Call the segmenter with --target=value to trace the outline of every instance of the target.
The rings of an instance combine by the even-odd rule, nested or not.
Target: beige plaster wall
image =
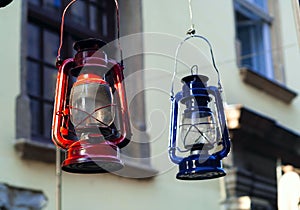
[[[118,177],[110,174],[100,175],[77,175],[63,174],[63,209],[67,210],[98,209],[112,210],[119,209],[138,210],[183,209],[204,208],[208,210],[215,210],[220,208],[219,204],[222,194],[219,180],[192,182],[179,181],[174,178],[178,170],[169,162],[167,155],[167,150],[169,126],[169,96],[172,72],[174,65],[174,56],[177,45],[184,36],[190,26],[187,1],[162,0],[143,0],[143,28],[146,33],[153,33],[144,36],[145,68],[145,84],[148,132],[150,136],[153,158],[152,162],[154,167],[159,169],[159,174],[156,178],[149,180],[135,180]],[[4,9],[0,9],[0,41],[1,45],[0,49],[2,72],[2,80],[0,84],[0,113],[0,181],[6,183],[23,187],[43,190],[49,200],[47,210],[55,210],[55,168],[54,164],[39,163],[20,159],[13,148],[13,143],[15,139],[15,100],[20,91],[20,51],[21,1],[15,0],[13,4]],[[226,99],[228,104],[240,103],[275,119],[279,122],[294,130],[300,130],[299,116],[300,112],[300,101],[298,96],[289,106],[262,92],[244,84],[241,80],[236,64],[234,41],[235,37],[234,28],[233,6],[231,0],[203,0],[193,2],[194,19],[195,27],[198,33],[207,37],[212,44],[225,91]],[[287,86],[296,91],[300,91],[298,67],[300,63],[298,47],[290,1],[280,0],[280,11],[282,15],[283,43]],[[209,56],[203,44],[202,66],[206,72],[210,64]],[[178,86],[178,78],[184,75],[185,71],[179,72],[179,76],[175,81]]]
[[[218,181],[191,182],[188,183],[175,180],[176,169],[168,164],[167,167],[163,166],[158,177],[148,180],[138,180],[128,179],[109,174],[97,175],[74,175],[63,173],[62,198],[62,209],[66,210],[99,209],[111,210],[120,209],[136,210],[141,209],[147,210],[160,209],[187,209],[198,208],[201,204],[207,209],[213,210],[218,209],[219,203],[219,185]],[[15,134],[15,106],[16,98],[20,91],[20,65],[21,21],[21,1],[15,0],[10,6],[0,11],[1,44],[0,51],[3,77],[0,86],[1,95],[0,106],[1,110],[0,154],[0,182],[7,183],[11,185],[32,189],[38,189],[43,191],[49,200],[46,210],[51,210],[55,209],[55,168],[54,164],[47,164],[34,161],[22,160],[16,153],[14,148]],[[167,147],[163,144],[158,147],[165,153]],[[148,10],[148,8],[143,7],[143,10]],[[168,158],[164,161],[168,162]]]

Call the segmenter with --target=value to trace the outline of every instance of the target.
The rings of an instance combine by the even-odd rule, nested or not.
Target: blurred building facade
[[[62,209],[177,209],[205,208],[209,210],[222,209],[276,209],[277,189],[277,170],[278,162],[291,164],[300,169],[300,142],[300,100],[298,96],[300,85],[298,81],[300,61],[299,34],[299,2],[291,0],[232,0],[224,1],[214,0],[192,1],[193,21],[197,33],[208,38],[212,44],[224,89],[226,102],[226,113],[232,141],[232,149],[230,155],[223,162],[228,175],[224,178],[202,181],[179,181],[174,178],[178,169],[170,163],[167,155],[169,126],[169,111],[170,107],[169,94],[174,64],[175,49],[184,37],[191,24],[189,12],[188,1],[149,1],[129,0],[120,2],[120,29],[125,67],[127,95],[131,116],[133,135],[132,143],[122,150],[126,167],[115,174],[80,175],[62,172]],[[56,77],[55,61],[59,42],[59,29],[62,10],[69,1],[43,0],[15,0],[5,8],[0,9],[1,45],[0,51],[4,77],[0,90],[3,98],[0,102],[1,111],[0,172],[1,192],[0,206],[7,209],[15,207],[27,209],[55,209],[56,195],[55,148],[50,138],[53,101]],[[71,8],[66,18],[63,51],[64,59],[73,55],[72,45],[74,41],[90,37],[100,38],[109,43],[116,38],[117,28],[114,1],[108,0],[86,0],[76,2]],[[185,54],[188,58],[197,60],[200,71],[209,71],[211,67],[209,54],[205,45],[198,45],[199,56],[193,52]],[[178,79],[188,73],[189,69],[179,68]],[[10,198],[13,194],[25,199]]]

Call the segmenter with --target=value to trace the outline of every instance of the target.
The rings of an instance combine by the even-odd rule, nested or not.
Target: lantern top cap
[[[88,38],[90,39],[86,39],[75,42],[73,47],[77,52],[85,50],[97,50],[106,45],[106,42],[103,41],[99,39],[93,38]]]
[[[206,76],[202,75],[191,75],[187,76],[183,78],[182,77],[182,81],[181,79],[182,83],[187,84],[193,82],[201,83],[203,84],[207,84],[207,81],[210,79]]]

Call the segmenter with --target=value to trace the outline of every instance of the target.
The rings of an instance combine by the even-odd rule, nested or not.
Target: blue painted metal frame
[[[219,110],[218,115],[219,123],[222,127],[222,150],[218,152],[213,154],[209,157],[207,159],[203,159],[200,154],[195,155],[191,155],[187,157],[180,157],[176,155],[177,146],[176,142],[177,138],[177,131],[178,109],[178,104],[183,98],[182,92],[178,92],[175,97],[171,97],[171,103],[170,126],[169,153],[169,156],[172,162],[179,165],[179,172],[176,176],[177,179],[188,180],[198,180],[211,179],[221,177],[226,175],[226,172],[223,170],[221,160],[229,154],[230,148],[230,144],[229,133],[226,124],[226,120],[224,110],[220,93],[217,87],[210,86],[206,89],[209,93],[215,97],[217,109]]]
[[[171,103],[170,124],[170,129],[169,148],[169,156],[173,163],[179,164],[183,159],[183,158],[177,156],[176,153],[176,148],[177,126],[178,108],[178,104],[179,98],[183,97],[182,96],[182,92],[178,92],[174,98],[172,95],[171,99]]]
[[[183,40],[179,45],[176,51],[175,60],[175,65],[173,77],[172,81],[171,96],[170,125],[169,148],[169,156],[172,162],[179,165],[179,172],[176,176],[177,179],[188,180],[199,180],[216,178],[227,175],[225,174],[227,173],[223,170],[221,160],[229,154],[230,150],[230,142],[229,133],[227,128],[226,121],[222,99],[220,92],[222,89],[219,76],[219,73],[215,63],[211,45],[205,37],[197,35],[191,35]],[[221,127],[221,137],[216,137],[221,141],[223,146],[222,150],[217,152],[213,154],[208,157],[203,158],[198,154],[193,154],[186,157],[180,157],[176,155],[177,147],[176,141],[177,139],[178,108],[178,104],[183,98],[183,92],[181,91],[174,96],[173,87],[174,89],[174,79],[176,74],[177,66],[177,57],[178,51],[184,42],[193,37],[203,39],[209,46],[211,54],[213,66],[218,74],[218,83],[219,87],[211,86],[204,88],[202,87],[190,88],[190,96],[197,96],[197,92],[201,91],[200,89],[207,91],[208,94],[214,96],[218,113],[218,122]]]
[[[209,86],[206,90],[214,96],[216,100],[217,109],[219,110],[218,114],[220,125],[223,125],[222,129],[221,127],[222,133],[222,141],[223,149],[220,151],[212,155],[217,159],[220,160],[227,156],[230,151],[230,146],[231,146],[228,129],[226,123],[226,118],[224,113],[224,109],[220,93],[217,87]],[[170,133],[169,150],[169,154],[170,158],[173,162],[177,164],[181,162],[184,158],[176,156],[176,147],[177,131],[178,109],[178,103],[182,98],[182,92],[178,92],[175,96],[176,97],[171,97],[171,103],[170,124]]]

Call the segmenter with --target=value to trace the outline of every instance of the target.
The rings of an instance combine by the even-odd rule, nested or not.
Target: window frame
[[[269,13],[273,16],[268,15],[266,16],[262,15],[261,10],[257,9],[257,7],[252,7],[249,3],[250,0],[233,0],[234,4],[233,12],[236,16],[237,12],[237,5],[242,2],[242,3],[249,11],[253,11],[257,16],[261,18],[270,26],[270,30],[269,30],[271,42],[270,51],[272,55],[272,62],[267,63],[270,69],[272,65],[273,71],[268,74],[262,74],[249,67],[243,67],[240,62],[242,54],[241,51],[241,43],[237,39],[237,37],[235,41],[236,47],[237,66],[240,71],[241,78],[245,84],[250,85],[255,88],[259,91],[263,91],[273,97],[280,100],[280,101],[288,104],[292,102],[293,99],[297,97],[297,93],[286,86],[286,82],[284,70],[284,56],[282,48],[281,25],[280,19],[281,19],[279,8],[279,4],[277,1],[273,1],[267,0]]]
[[[30,159],[39,160],[47,162],[55,162],[55,147],[51,139],[51,135],[49,132],[49,138],[44,138],[40,136],[34,136],[31,127],[33,120],[31,114],[31,97],[27,85],[27,80],[30,73],[27,67],[27,64],[30,58],[29,57],[27,51],[29,47],[27,41],[28,34],[27,33],[27,25],[33,23],[38,25],[42,28],[56,32],[59,36],[59,32],[61,20],[61,10],[52,11],[52,18],[48,16],[49,9],[46,8],[42,9],[38,6],[33,4],[28,0],[22,1],[22,15],[21,34],[22,38],[21,47],[21,70],[20,78],[21,88],[20,93],[17,97],[16,102],[16,137],[15,146],[20,156],[26,159]],[[70,17],[66,17],[64,35],[64,41],[62,53],[63,59],[69,55],[73,55],[73,41],[70,34],[74,34],[82,39],[93,37],[99,37],[99,34],[90,30],[80,30],[76,24],[72,24]],[[115,37],[115,31],[114,27],[110,27],[109,34],[105,37],[101,37],[103,40],[108,42]],[[35,60],[37,62],[41,65],[40,69],[45,67],[45,61],[41,55],[40,58]],[[69,1],[62,0],[65,5]],[[51,67],[55,67],[55,62],[53,65],[49,64]],[[113,6],[109,4],[109,9]],[[50,120],[52,122],[52,114]],[[41,4],[42,0],[39,1]],[[113,14],[115,13],[113,9]],[[54,96],[53,101],[54,103]]]
[[[234,11],[236,15],[235,22],[236,20],[236,36],[237,42],[240,48],[238,54],[239,52],[239,62],[238,60],[239,67],[246,67],[270,79],[274,79],[274,72],[272,50],[272,44],[271,27],[273,23],[273,17],[270,16],[266,4],[265,8],[261,8],[252,0],[234,0]],[[248,28],[245,28],[249,31],[251,39],[250,42],[250,47],[251,53],[257,53],[259,57],[249,55],[251,61],[249,62],[253,65],[249,66],[245,66],[242,64],[243,56],[246,56],[240,51],[243,47],[242,40],[238,39],[239,33],[239,28],[246,27]],[[249,20],[244,23],[239,23],[237,13],[243,16]],[[257,28],[261,34],[261,38],[253,34],[257,32]],[[260,48],[264,49],[261,52]],[[259,56],[262,53],[263,56]]]
[[[291,0],[292,2],[293,9],[295,22],[296,28],[297,37],[298,41],[298,46],[300,50],[300,0]]]
[[[46,91],[45,90],[44,75],[46,72],[47,68],[56,70],[54,59],[53,63],[49,63],[44,55],[46,45],[45,34],[48,32],[56,34],[58,38],[57,47],[59,44],[60,32],[59,32],[61,20],[59,18],[62,10],[68,1],[62,0],[61,8],[54,10],[50,7],[42,7],[45,2],[41,0],[37,2],[38,5],[33,4],[28,0],[27,9],[28,13],[27,17],[26,28],[30,25],[35,26],[38,31],[37,36],[39,37],[37,45],[40,56],[37,58],[32,57],[29,50],[24,50],[26,55],[26,64],[32,62],[38,65],[39,77],[40,83],[38,88],[40,93],[38,95],[30,93],[30,89],[27,87],[25,91],[31,102],[36,104],[39,111],[35,114],[36,118],[31,120],[31,125],[34,126],[34,120],[39,121],[36,125],[40,125],[36,128],[37,132],[36,133],[32,127],[31,133],[32,139],[36,141],[47,142],[52,143],[51,138],[51,129],[46,135],[47,127],[51,127],[51,120],[46,127],[46,123],[45,118],[47,113],[45,109],[47,105],[54,103],[54,95],[52,100],[45,96]],[[72,16],[67,15],[64,32],[64,43],[62,51],[62,54],[68,57],[72,57],[73,53],[71,40],[78,40],[93,37],[99,37],[99,33],[93,31],[88,28],[84,28],[84,30],[79,30],[83,27],[78,27],[79,23],[76,24],[73,20]],[[100,35],[103,40],[107,42],[111,39],[115,39],[115,34],[114,30],[110,30],[110,33],[105,36]],[[27,82],[30,81],[30,77],[31,73],[27,70],[26,78]],[[113,15],[114,11],[107,2],[107,8]],[[88,1],[86,2],[87,10],[92,1]],[[52,91],[54,94],[56,77],[52,85],[54,87]],[[55,14],[51,17],[47,15],[50,11]],[[90,22],[87,17],[87,27],[90,27]],[[26,40],[28,40],[28,33],[26,35]],[[100,7],[98,12],[101,12]],[[109,28],[115,28],[114,26]]]

